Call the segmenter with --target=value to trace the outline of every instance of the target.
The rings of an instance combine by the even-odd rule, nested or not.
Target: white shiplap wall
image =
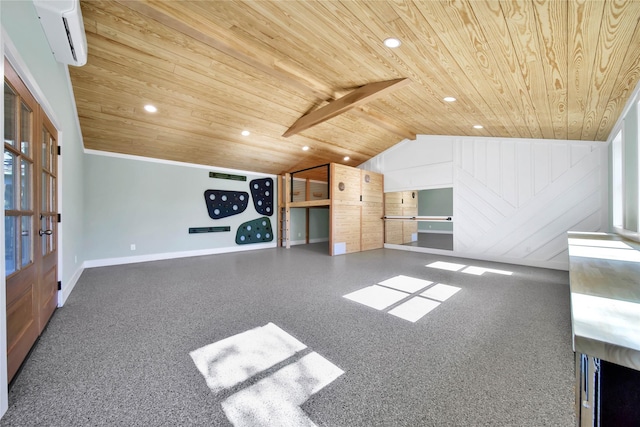
[[[552,268],[568,269],[566,232],[570,230],[579,231],[603,231],[607,229],[608,155],[607,144],[602,142],[497,138],[437,137],[419,135],[415,141],[405,141],[365,163],[362,168],[385,174],[385,192],[415,189],[453,187],[454,207],[454,255]]]

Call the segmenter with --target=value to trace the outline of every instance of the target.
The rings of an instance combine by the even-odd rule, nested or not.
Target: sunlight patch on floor
[[[252,426],[316,426],[300,407],[310,397],[343,374],[342,370],[317,353],[312,352],[295,360],[295,355],[308,347],[272,323],[264,325],[191,351],[190,355],[211,390],[217,394],[248,381],[247,386],[224,399],[221,404],[228,419],[235,427]],[[265,377],[265,371],[290,358],[292,362]],[[251,379],[259,380],[251,384]]]
[[[348,299],[375,309],[386,312],[392,315],[414,323],[423,317],[461,289],[459,288],[443,284],[432,286],[435,282],[401,275],[382,281],[375,285],[360,289],[343,296]],[[460,264],[460,268],[466,267]]]

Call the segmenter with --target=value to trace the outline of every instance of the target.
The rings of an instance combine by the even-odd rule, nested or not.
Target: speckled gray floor
[[[225,338],[272,322],[346,372],[304,403],[301,407],[318,426],[573,426],[573,355],[571,349],[568,277],[566,272],[451,258],[386,249],[329,258],[326,243],[282,249],[274,249],[90,269],[85,271],[65,306],[57,311],[9,393],[9,410],[0,422],[1,426],[175,426],[179,425],[230,426],[220,406],[224,397],[212,394],[188,353]],[[341,296],[400,274],[461,287],[459,292],[414,324],[346,299]],[[424,267],[439,260],[513,271],[513,276],[493,274],[478,276]]]

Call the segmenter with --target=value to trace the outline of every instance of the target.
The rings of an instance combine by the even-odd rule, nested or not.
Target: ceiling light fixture
[[[248,136],[250,135],[250,131],[246,130],[243,130],[241,133],[242,136]]]
[[[452,102],[456,101],[456,98],[449,96],[445,97],[442,99],[447,102]]]
[[[309,147],[307,146],[303,146],[302,149],[304,151],[308,151],[309,149]]]
[[[396,48],[400,46],[401,45],[401,41],[399,39],[395,38],[388,38],[383,41],[384,45],[390,48]]]
[[[345,161],[349,161],[350,159],[350,157],[349,156],[345,156],[343,160]]]
[[[481,125],[474,125],[473,127],[476,129],[481,129],[484,127]]]
[[[153,113],[157,112],[157,108],[154,106],[150,104],[148,104],[144,106],[144,109],[148,112]]]

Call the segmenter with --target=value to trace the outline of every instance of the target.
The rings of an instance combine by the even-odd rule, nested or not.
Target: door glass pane
[[[31,167],[31,163],[23,159],[21,162],[21,210],[31,210],[32,201],[31,203],[32,197],[31,191],[32,187],[31,184],[32,180],[31,178],[32,174]]]
[[[9,85],[5,81],[4,90],[4,137],[5,143],[15,146],[16,136],[17,132],[16,121],[17,116],[16,105],[17,97]]]
[[[24,267],[32,262],[32,244],[33,240],[32,225],[32,216],[22,216],[21,244],[22,258],[22,262],[21,266]]]
[[[44,169],[48,169],[49,161],[49,153],[48,146],[49,138],[49,134],[45,127],[44,129],[43,127],[42,136],[42,142],[43,140],[41,154],[42,168]]]
[[[48,204],[49,197],[48,193],[49,187],[48,179],[48,175],[46,172],[42,172],[41,183],[41,191],[42,195],[41,200],[41,206],[40,208],[42,212],[47,212],[49,211]]]
[[[16,237],[16,229],[17,217],[13,216],[5,216],[5,261],[6,275],[10,275],[12,273],[16,271],[16,262],[17,258],[16,254],[17,250]]]
[[[16,166],[17,160],[16,156],[12,152],[5,151],[4,156],[4,174],[5,196],[5,209],[11,210],[16,208],[16,201],[14,187]]]
[[[21,103],[21,141],[21,152],[27,155],[30,155],[30,151],[32,139],[32,112],[30,108],[25,104]]]
[[[51,194],[50,203],[49,207],[50,205],[51,212],[56,212],[57,208],[56,201],[56,179],[50,175],[49,180],[51,186],[50,189],[50,196]]]

